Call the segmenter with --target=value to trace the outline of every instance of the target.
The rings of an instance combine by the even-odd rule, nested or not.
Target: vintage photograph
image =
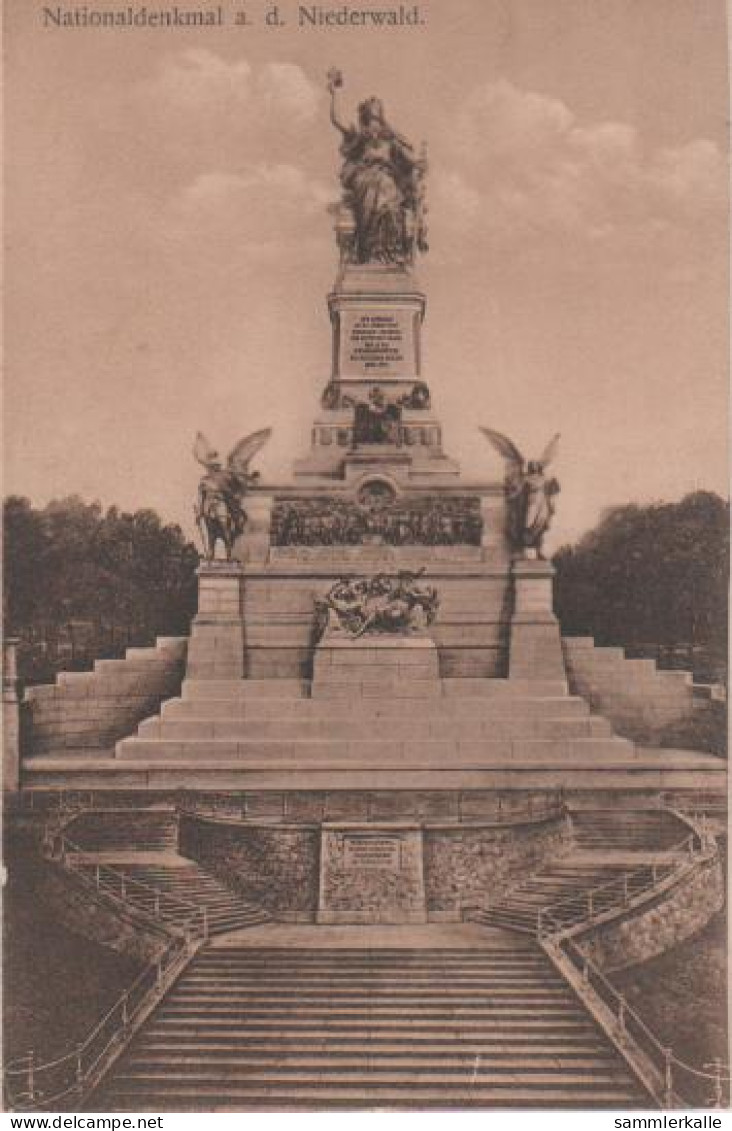
[[[538,1111],[720,1111],[731,1104],[727,1006],[727,716],[729,537],[728,33],[724,0],[368,0],[320,5],[286,0],[89,0],[85,3],[5,2],[5,303],[3,459],[3,1110],[76,1113]]]

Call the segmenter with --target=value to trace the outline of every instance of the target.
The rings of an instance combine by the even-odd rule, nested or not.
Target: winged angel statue
[[[267,428],[256,432],[240,440],[231,451],[224,469],[218,453],[200,431],[197,435],[193,451],[195,457],[206,469],[206,473],[200,480],[195,515],[196,523],[199,529],[206,560],[214,561],[217,541],[223,542],[227,561],[231,561],[233,547],[245,528],[247,516],[242,506],[242,500],[248,489],[259,479],[259,472],[249,472],[249,464],[271,436],[272,428]]]
[[[544,538],[555,512],[554,497],[560,492],[560,486],[556,478],[547,479],[545,470],[556,455],[560,435],[556,434],[548,443],[539,459],[526,461],[514,443],[501,433],[482,426],[481,431],[505,461],[507,494],[509,505],[509,535],[513,548],[527,557],[536,557],[543,559],[542,547]]]

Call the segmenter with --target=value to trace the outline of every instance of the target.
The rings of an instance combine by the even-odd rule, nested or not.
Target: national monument
[[[293,1107],[638,1106],[678,1099],[654,1055],[634,1046],[614,1003],[601,1000],[587,963],[609,971],[650,956],[700,928],[719,907],[722,889],[715,840],[690,817],[724,789],[723,762],[709,755],[637,746],[622,724],[636,712],[693,711],[691,680],[583,639],[563,641],[552,603],[553,567],[542,552],[557,498],[558,436],[531,461],[493,426],[482,431],[506,463],[502,479],[470,479],[445,449],[438,413],[441,376],[424,372],[420,335],[428,304],[417,274],[427,248],[427,157],[393,127],[379,98],[362,101],[353,124],[343,119],[341,74],[330,71],[331,120],[341,145],[341,199],[334,212],[337,267],[327,300],[332,352],[307,452],[295,461],[289,483],[266,483],[252,466],[271,429],[250,432],[223,458],[202,432],[193,451],[203,469],[195,511],[202,544],[198,608],[187,641],[166,641],[28,693],[33,735],[20,767],[21,790],[47,798],[70,788],[90,798],[69,824],[63,859],[78,880],[103,843],[109,868],[159,892],[210,907],[208,926],[170,978],[157,1011],[146,1015],[96,1088],[109,1109]],[[149,859],[156,826],[169,829],[178,865]],[[136,869],[109,854],[127,836],[126,850],[148,850]],[[350,931],[347,945],[329,933],[337,925]]]

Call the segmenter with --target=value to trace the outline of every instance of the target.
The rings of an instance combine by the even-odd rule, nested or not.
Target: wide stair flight
[[[132,1042],[97,1097],[92,1097],[93,1110],[175,1111],[476,1108],[639,1108],[649,1103],[638,1082],[534,942],[506,936],[496,941],[488,938],[482,949],[342,949],[210,948],[200,953]]]

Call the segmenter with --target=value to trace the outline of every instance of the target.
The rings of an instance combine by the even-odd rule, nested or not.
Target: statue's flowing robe
[[[341,175],[342,183],[350,195],[356,222],[356,249],[359,262],[391,261],[403,254],[405,249],[404,220],[405,185],[411,175],[412,166],[404,145],[385,129],[379,137],[373,138],[352,129],[347,132],[341,149],[345,160]]]

